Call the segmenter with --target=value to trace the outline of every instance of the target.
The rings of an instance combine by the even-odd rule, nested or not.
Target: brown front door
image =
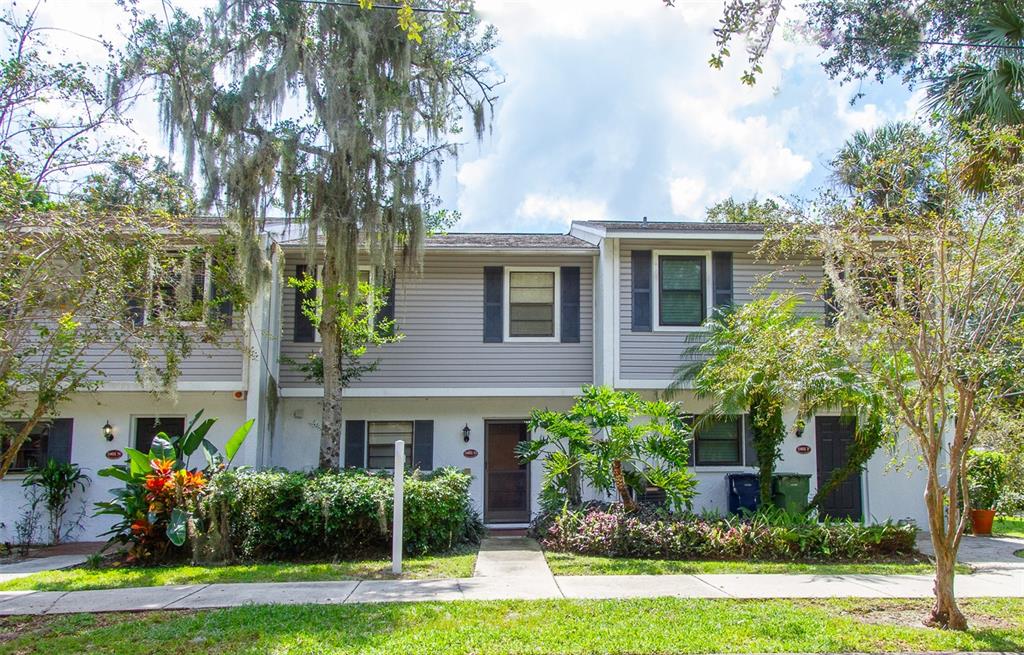
[[[529,484],[529,468],[527,464],[520,463],[515,455],[515,448],[518,443],[529,439],[526,424],[520,421],[487,421],[485,429],[485,498],[484,519],[486,523],[527,523],[530,519]]]

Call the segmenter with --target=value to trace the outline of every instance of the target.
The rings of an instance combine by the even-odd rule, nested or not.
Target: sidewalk
[[[70,592],[0,592],[0,615],[222,608],[253,604],[336,604],[509,599],[586,599],[676,597],[703,598],[884,598],[888,597],[921,598],[933,596],[931,576],[729,574],[621,576],[552,576],[536,543],[524,538],[484,539],[473,578],[438,580],[359,581],[188,585]],[[1024,565],[1013,567],[984,569],[971,575],[956,577],[957,594],[963,597],[1024,597]]]

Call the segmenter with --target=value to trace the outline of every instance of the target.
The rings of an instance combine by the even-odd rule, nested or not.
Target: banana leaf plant
[[[127,461],[99,471],[99,475],[123,481],[125,486],[112,490],[113,500],[96,503],[96,515],[114,515],[119,519],[105,535],[110,535],[108,545],[119,544],[128,546],[129,559],[135,561],[151,561],[161,559],[169,553],[171,546],[182,547],[187,540],[195,509],[211,477],[230,466],[252,428],[252,418],[240,426],[226,442],[223,454],[206,438],[217,419],[211,418],[203,419],[201,409],[191,420],[182,435],[170,435],[163,432],[156,434],[148,453],[126,447]],[[202,469],[190,467],[190,458],[201,449],[206,464]]]

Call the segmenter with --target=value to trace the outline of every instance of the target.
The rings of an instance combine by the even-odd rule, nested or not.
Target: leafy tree
[[[946,71],[934,77],[928,84],[929,106],[959,122],[970,122],[984,117],[995,125],[1018,125],[1024,122],[1024,61],[1020,50],[1024,44],[1024,5],[1016,0],[1007,0],[984,5],[964,31],[963,39],[970,46],[962,57]]]
[[[399,266],[415,266],[433,199],[429,192],[443,156],[456,152],[452,134],[458,133],[466,106],[470,107],[477,136],[485,129],[485,105],[493,101],[493,84],[485,58],[495,44],[493,28],[481,29],[468,1],[428,0],[413,7],[404,2],[396,16],[361,0],[358,8],[338,3],[272,2],[224,2],[198,19],[176,9],[166,20],[153,18],[142,21],[114,88],[147,77],[157,79],[169,142],[182,142],[188,173],[198,158],[206,189],[205,204],[219,202],[241,235],[253,235],[268,205],[308,223],[311,248],[323,234],[326,252],[323,271],[324,299],[320,324],[323,353],[324,393],[319,464],[326,469],[339,466],[345,359],[340,330],[344,291],[355,294],[359,247],[365,247],[370,264],[390,275]],[[266,272],[253,239],[242,249],[247,279],[255,280]]]
[[[771,198],[760,201],[755,197],[745,202],[737,201],[731,197],[717,203],[708,208],[706,214],[706,221],[710,223],[743,223],[768,224],[785,216],[786,209],[775,200]]]
[[[72,195],[94,211],[107,212],[163,213],[175,217],[190,218],[196,214],[197,204],[194,190],[190,183],[163,158],[153,158],[145,154],[132,153],[121,155],[105,170],[91,174],[86,178],[84,187]]]
[[[566,500],[575,507],[582,503],[581,482],[585,480],[598,490],[607,493],[616,490],[626,510],[636,509],[636,503],[627,480],[626,466],[632,468],[644,482],[664,490],[669,501],[674,505],[688,508],[695,494],[696,481],[688,471],[690,432],[674,403],[661,400],[646,401],[637,394],[605,387],[585,386],[570,411],[535,410],[531,413],[530,430],[541,434],[517,447],[518,457],[528,462],[544,457],[545,474],[542,495],[548,508],[554,509]]]
[[[936,135],[922,150],[935,149],[942,155],[928,172],[927,184],[935,200],[924,208],[913,193],[899,193],[886,210],[891,228],[880,238],[876,212],[860,197],[863,189],[853,189],[849,197],[823,196],[812,214],[792,229],[798,249],[818,248],[841,311],[836,320],[837,335],[855,357],[850,360],[891,406],[905,435],[916,448],[927,470],[925,500],[928,511],[928,529],[936,555],[936,601],[929,620],[936,625],[965,630],[967,623],[956,602],[953,587],[956,556],[968,518],[962,507],[970,507],[967,454],[1006,398],[1021,389],[1024,353],[1020,340],[1024,307],[1024,224],[1020,215],[1021,164],[992,166],[988,192],[979,195],[961,184],[965,169],[977,164],[972,148],[948,133]],[[1019,148],[1018,136],[1004,130],[992,136]]]
[[[714,313],[683,355],[688,360],[677,368],[673,389],[692,388],[699,397],[710,398],[713,402],[706,416],[719,418],[746,413],[751,421],[754,447],[757,453],[762,498],[771,498],[772,477],[786,434],[783,413],[789,407],[798,407],[798,420],[802,420],[819,406],[815,393],[823,393],[821,388],[839,386],[836,358],[828,349],[826,331],[812,316],[798,314],[799,300],[795,295],[780,295],[774,293],[727,311]],[[826,385],[821,379],[835,380]]]
[[[382,315],[389,289],[385,287],[374,286],[366,282],[359,282],[355,301],[349,300],[346,289],[339,290],[342,296],[336,301],[342,309],[337,316],[342,355],[344,359],[342,370],[342,386],[347,387],[364,375],[377,369],[380,360],[363,361],[369,346],[378,347],[401,340],[402,335],[396,333],[394,321]],[[307,273],[302,279],[290,277],[287,283],[305,296],[301,310],[314,326],[319,326],[322,319],[323,295],[323,284]],[[310,354],[309,360],[299,366],[310,380],[323,384],[323,356],[319,353]]]

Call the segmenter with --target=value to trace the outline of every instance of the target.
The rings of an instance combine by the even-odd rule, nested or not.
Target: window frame
[[[204,249],[203,256],[203,296],[202,300],[203,308],[200,318],[191,321],[185,320],[176,321],[177,325],[186,326],[206,325],[207,317],[206,306],[210,303],[212,296],[212,277],[211,273],[213,262],[212,253]],[[158,289],[154,282],[155,261],[150,258],[147,293],[143,307],[143,314],[142,325],[150,324],[150,317],[154,310],[154,302]],[[172,256],[178,254],[189,254],[189,250],[178,250],[171,248],[164,253]]]
[[[412,419],[366,419],[365,424],[364,447],[364,469],[370,471],[393,471],[394,469],[390,467],[384,468],[371,468],[369,464],[370,460],[370,428],[373,423],[408,423],[411,427],[410,434],[410,438],[406,446],[408,450],[406,461],[406,467],[410,470],[415,453],[414,447],[416,427],[416,421]]]
[[[702,330],[704,323],[710,315],[713,305],[713,291],[711,281],[712,254],[710,250],[654,250],[652,254],[652,307],[654,315],[652,319],[652,330],[668,332],[693,332]],[[702,290],[704,298],[704,304],[701,322],[695,325],[675,325],[662,323],[661,300],[662,287],[661,282],[661,261],[663,257],[681,257],[702,258],[703,262]]]
[[[699,428],[693,431],[692,451],[694,468],[737,468],[746,466],[744,452],[745,444],[744,440],[745,418],[744,414],[730,415],[728,420],[732,420],[736,426],[735,442],[737,447],[735,461],[702,462],[699,457],[700,452],[699,445]],[[697,416],[694,422],[698,425],[703,417]],[[714,421],[717,420],[710,417],[704,420]],[[719,439],[713,439],[710,441],[726,441]],[[717,419],[719,422],[724,419]]]
[[[357,267],[357,273],[365,271],[368,273],[368,283],[374,285],[375,275],[373,268],[367,265],[361,265]],[[315,285],[315,296],[318,303],[322,303],[322,294],[323,290],[321,284]],[[324,264],[319,264],[315,266],[316,281],[322,280]],[[313,332],[314,334],[314,343],[319,343],[323,340],[319,330],[319,326],[314,326]],[[370,316],[370,327],[373,328],[375,321],[375,316]],[[367,298],[367,304],[370,304],[370,298]]]
[[[188,418],[186,414],[130,414],[130,436],[129,443],[131,448],[138,450],[138,427],[137,423],[139,419],[155,419],[159,418],[162,421],[166,419],[178,419],[182,420],[183,430],[187,429],[188,423]]]
[[[505,266],[503,276],[503,341],[507,343],[555,343],[560,342],[560,325],[561,281],[560,277],[561,268],[557,266]],[[536,272],[553,273],[553,330],[551,336],[511,336],[511,279],[512,273],[529,273]]]
[[[48,418],[41,418],[35,427],[36,431],[42,427],[45,431],[38,435],[41,440],[39,451],[39,461],[36,466],[45,466],[48,460],[49,442],[49,433],[52,428],[52,419]],[[25,446],[34,441],[31,433],[25,445],[23,444],[16,455],[15,460],[8,471],[9,474],[25,474],[33,467],[28,465],[22,466],[18,466],[18,460],[24,458],[27,452]],[[25,424],[25,420],[2,419],[3,423],[8,424]],[[6,443],[0,439],[0,448],[6,449]]]

